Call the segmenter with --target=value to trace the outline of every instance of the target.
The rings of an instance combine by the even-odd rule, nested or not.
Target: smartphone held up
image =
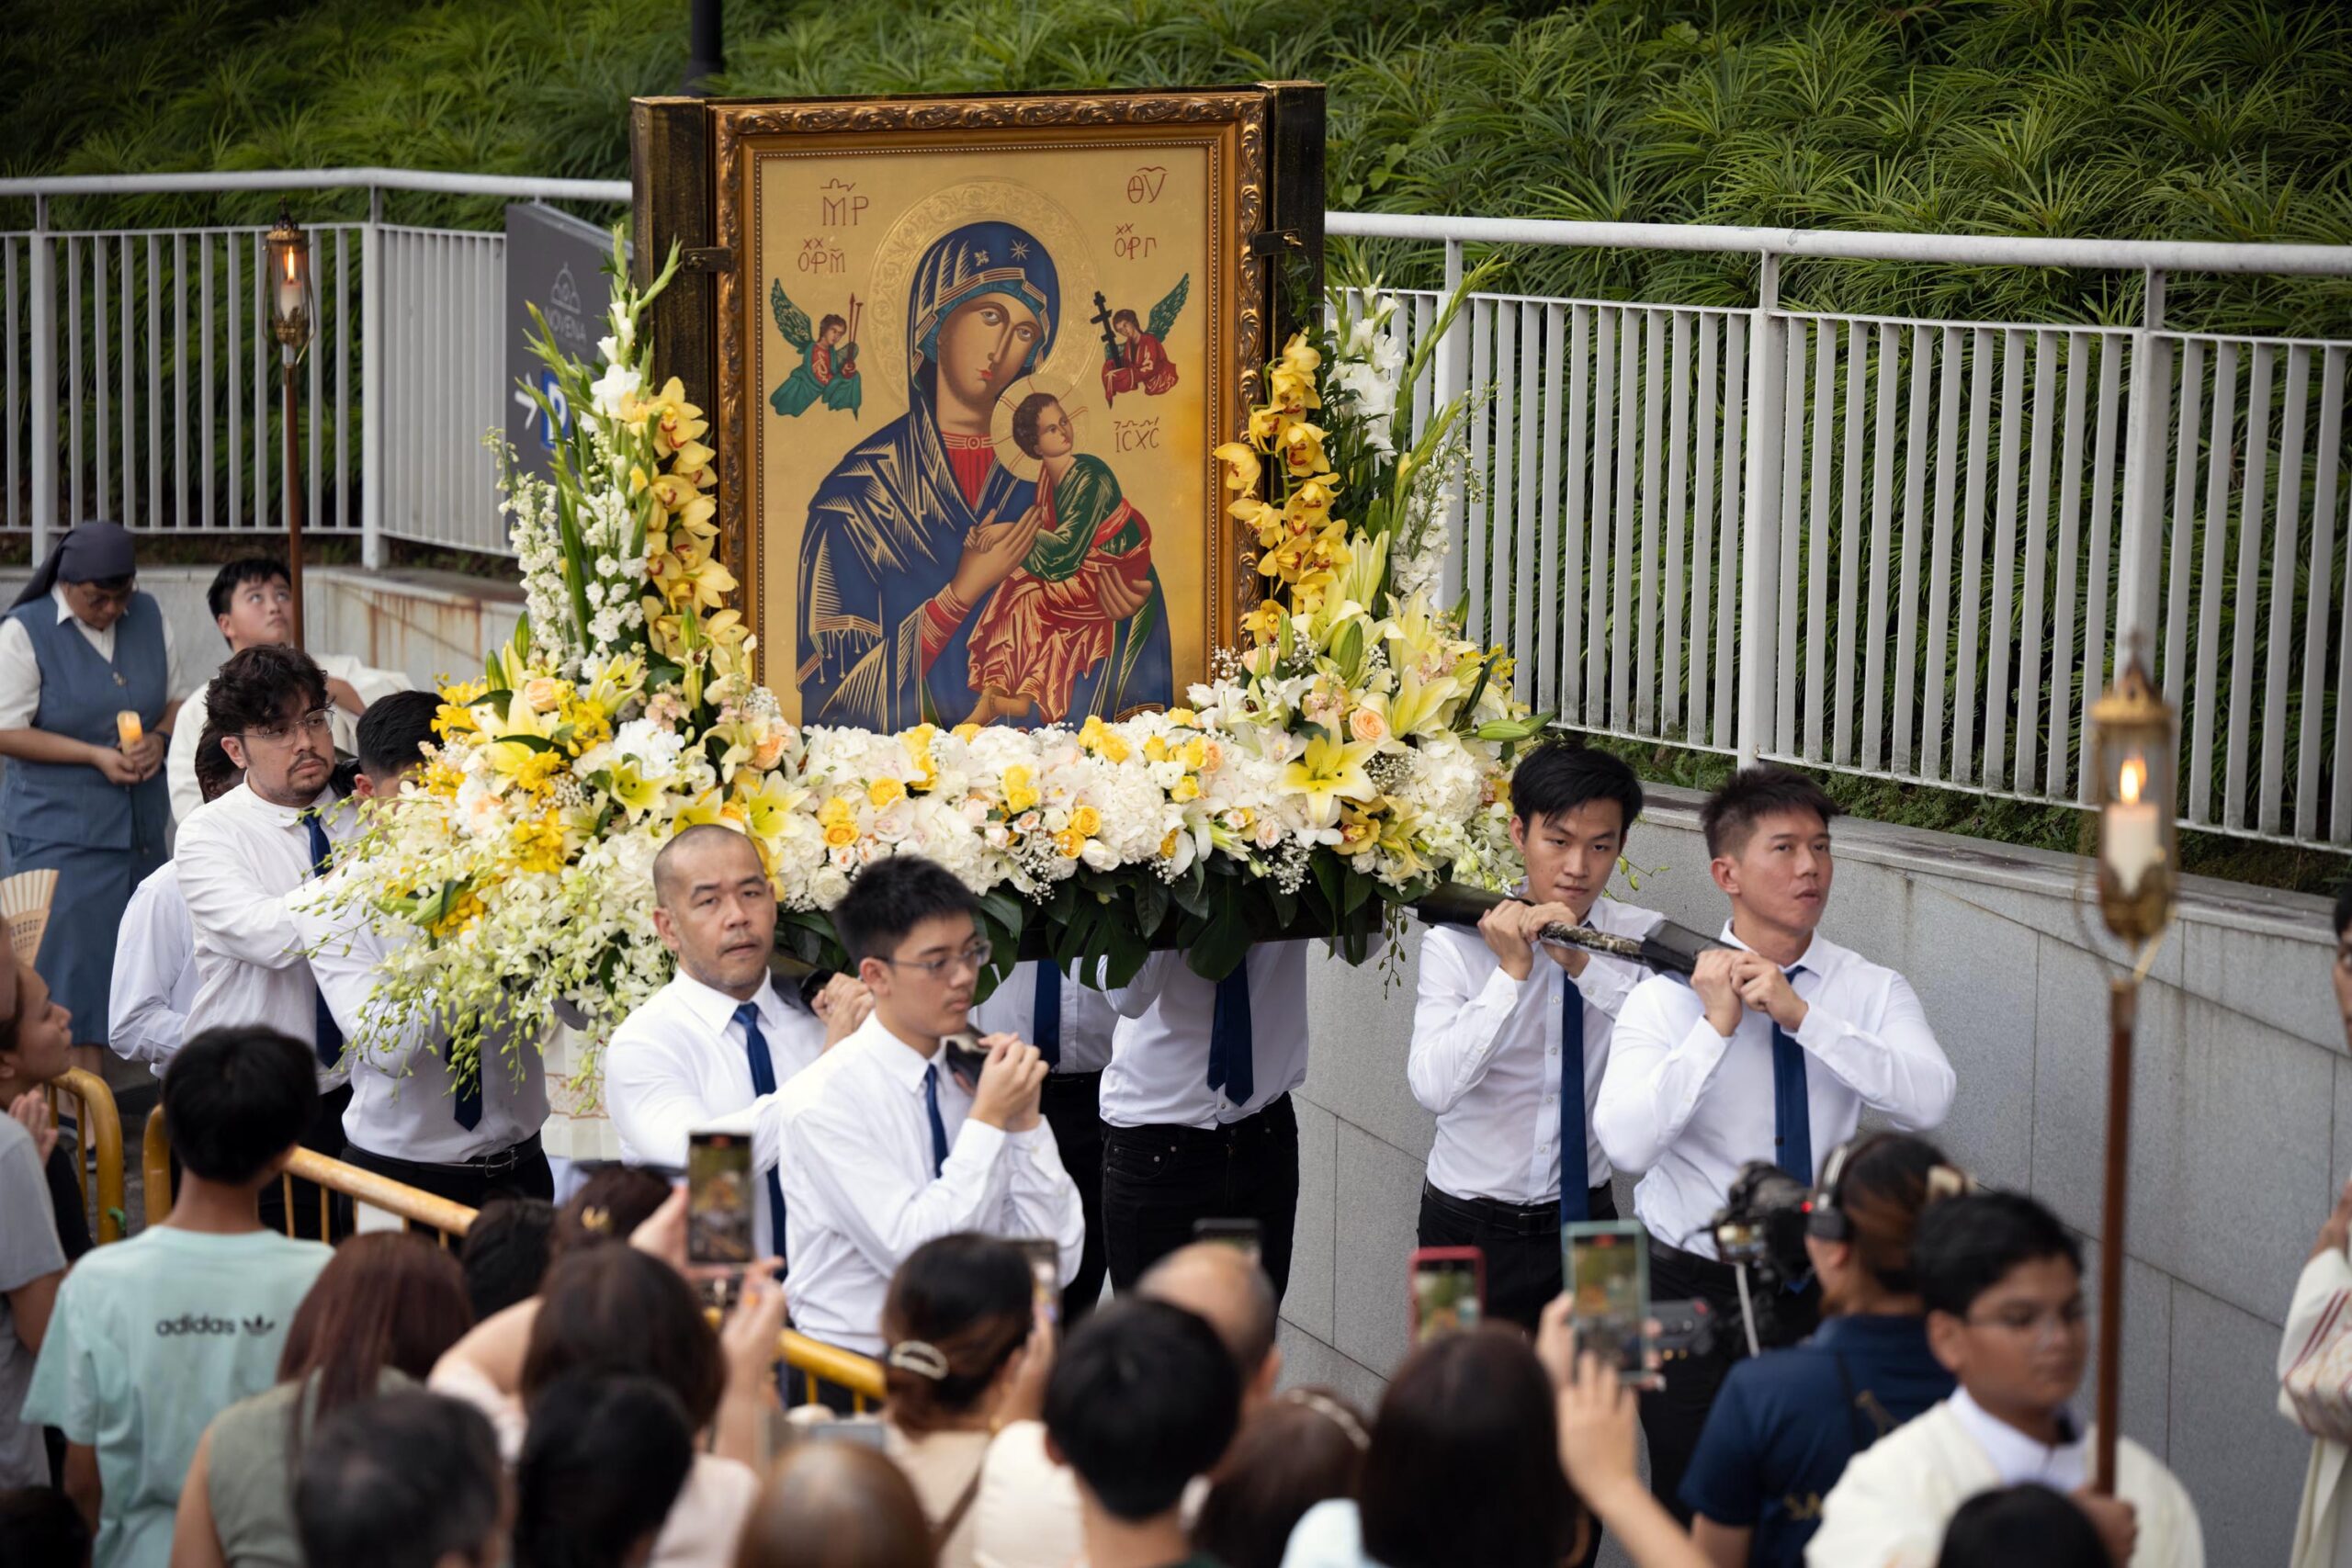
[[[1600,1353],[1629,1379],[1645,1376],[1652,1348],[1646,1229],[1637,1221],[1574,1222],[1563,1226],[1564,1272],[1578,1348]]]
[[[699,1266],[746,1268],[755,1260],[752,1205],[752,1141],[748,1134],[721,1132],[695,1132],[689,1137],[688,1163],[687,1261]]]
[[[1417,1248],[1409,1263],[1409,1303],[1413,1342],[1418,1345],[1449,1333],[1476,1329],[1483,1320],[1486,1292],[1484,1253],[1476,1247]]]

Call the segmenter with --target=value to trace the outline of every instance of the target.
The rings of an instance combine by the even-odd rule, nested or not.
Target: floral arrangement
[[[372,808],[338,892],[410,934],[384,970],[375,1023],[396,1030],[424,1009],[447,1028],[460,1077],[488,1041],[519,1019],[575,1021],[593,1046],[669,977],[671,959],[652,931],[651,860],[670,836],[697,823],[730,824],[755,843],[777,894],[784,945],[815,964],[839,960],[826,911],[874,858],[915,852],[940,861],[979,895],[1002,966],[1021,947],[1103,964],[1107,984],[1124,983],[1153,946],[1183,946],[1202,974],[1227,973],[1252,940],[1276,933],[1332,935],[1358,960],[1378,923],[1446,875],[1499,886],[1519,873],[1508,837],[1507,755],[1544,724],[1510,699],[1509,656],[1471,644],[1430,600],[1444,543],[1441,500],[1464,471],[1458,404],[1436,412],[1401,451],[1415,376],[1390,328],[1396,301],[1367,283],[1337,293],[1329,321],[1285,344],[1243,440],[1220,449],[1236,519],[1255,536],[1266,597],[1186,706],[1071,729],[922,726],[897,734],[794,727],[749,672],[753,642],[729,600],[737,584],[715,555],[707,426],[674,378],[656,389],[642,315],[674,274],[676,258],[643,290],[628,286],[616,253],[612,328],[593,367],[537,344],[576,415],[546,482],[503,466],[503,486],[526,592],[526,616],[479,680],[447,685],[424,775]]]

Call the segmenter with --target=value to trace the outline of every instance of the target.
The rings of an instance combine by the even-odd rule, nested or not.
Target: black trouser
[[[263,1228],[308,1239],[338,1241],[350,1235],[354,1224],[351,1200],[343,1194],[328,1192],[309,1181],[298,1179],[278,1179],[264,1187],[259,1196],[259,1217]],[[345,1158],[346,1146],[343,1118],[352,1097],[347,1082],[318,1096],[311,1123],[300,1140],[301,1146],[338,1160]],[[321,1235],[321,1194],[325,1193],[329,1222],[326,1235]],[[292,1227],[288,1229],[287,1192],[289,1182],[292,1193]]]
[[[1458,1197],[1425,1183],[1419,1209],[1418,1242],[1420,1247],[1476,1247],[1485,1254],[1486,1318],[1516,1323],[1534,1334],[1544,1308],[1563,1292],[1564,1281],[1560,1208],[1557,1202],[1526,1205]],[[1617,1218],[1611,1188],[1605,1184],[1589,1190],[1589,1217],[1595,1221]]]
[[[461,1164],[414,1162],[379,1155],[351,1143],[342,1157],[348,1163],[475,1210],[496,1198],[527,1197],[552,1201],[553,1175],[537,1133],[495,1155]]]
[[[1287,1287],[1299,1183],[1297,1127],[1291,1098],[1285,1093],[1242,1121],[1211,1130],[1180,1126],[1104,1127],[1102,1207],[1108,1271],[1114,1289],[1125,1294],[1151,1264],[1193,1241],[1195,1223],[1204,1219],[1255,1219],[1261,1231],[1261,1264],[1279,1298]]]
[[[1705,1357],[1682,1357],[1666,1364],[1663,1388],[1640,1394],[1641,1417],[1647,1444],[1652,1494],[1688,1529],[1691,1515],[1677,1495],[1713,1403],[1730,1367],[1747,1354],[1735,1269],[1725,1264],[1665,1245],[1654,1238],[1650,1245],[1650,1290],[1652,1301],[1707,1300],[1717,1328],[1713,1350]]]
[[[1065,1168],[1080,1194],[1085,1222],[1084,1243],[1077,1273],[1064,1291],[1062,1326],[1066,1332],[1100,1300],[1106,1271],[1102,1216],[1102,1124],[1098,1111],[1102,1073],[1056,1073],[1046,1078],[1041,1098],[1042,1115],[1052,1131]]]

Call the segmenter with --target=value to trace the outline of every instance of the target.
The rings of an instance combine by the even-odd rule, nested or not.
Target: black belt
[[[542,1153],[541,1134],[535,1133],[526,1138],[501,1150],[459,1160],[429,1162],[411,1160],[367,1149],[369,1157],[390,1164],[407,1166],[421,1169],[465,1169],[491,1176],[505,1175]]]
[[[1132,1139],[1140,1137],[1166,1141],[1172,1150],[1189,1145],[1199,1146],[1220,1146],[1240,1139],[1277,1135],[1284,1127],[1295,1135],[1295,1122],[1288,1091],[1268,1101],[1256,1111],[1212,1128],[1164,1123],[1132,1125],[1105,1122],[1106,1136]]]
[[[1732,1265],[1668,1245],[1653,1235],[1648,1241],[1654,1270],[1661,1266],[1678,1277],[1690,1281],[1710,1299],[1722,1302],[1736,1302],[1738,1294],[1737,1271]]]
[[[1521,1204],[1484,1198],[1467,1198],[1447,1192],[1425,1180],[1423,1201],[1458,1218],[1498,1234],[1523,1237],[1556,1237],[1562,1225],[1560,1203],[1556,1201],[1533,1204]]]

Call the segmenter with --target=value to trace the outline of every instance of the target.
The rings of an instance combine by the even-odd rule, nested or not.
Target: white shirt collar
[[[57,624],[62,625],[76,618],[62,585],[52,586],[50,596],[57,610]]]
[[[233,801],[238,803],[235,808],[245,811],[273,825],[286,827],[297,826],[305,813],[338,804],[340,800],[331,785],[323,787],[311,802],[302,807],[286,807],[267,800],[254,793],[247,783],[242,780],[235,787],[220,797],[221,802]]]
[[[677,969],[673,979],[682,1004],[714,1037],[723,1034],[741,1002],[737,998],[697,979],[682,966]],[[764,1029],[782,1023],[781,1004],[771,977],[763,979],[760,989],[749,999],[757,1009]]]
[[[877,1011],[871,1012],[860,1027],[833,1049],[842,1051],[854,1048],[872,1058],[909,1093],[921,1093],[926,1068],[936,1064],[942,1080],[949,1077],[945,1058],[946,1044],[944,1038],[928,1057],[920,1055],[888,1028]]]
[[[2067,1413],[2061,1414],[2062,1429],[2074,1432],[2073,1440],[2046,1446],[1982,1408],[1963,1388],[1956,1388],[1950,1400],[1953,1416],[1984,1450],[2005,1485],[2036,1481],[2069,1493],[2084,1483],[2088,1438]]]
[[[1800,968],[1816,976],[1825,976],[1834,963],[1838,950],[1820,937],[1817,931],[1810,936],[1807,948],[1792,968]],[[1755,951],[1735,934],[1732,922],[1727,919],[1721,930],[1720,940],[1731,947],[1748,952]]]

